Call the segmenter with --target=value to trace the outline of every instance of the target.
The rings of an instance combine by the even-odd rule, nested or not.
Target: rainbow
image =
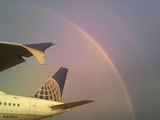
[[[94,38],[93,38],[88,34],[81,28],[73,22],[62,16],[57,13],[54,12],[50,10],[44,8],[40,6],[36,5],[38,7],[54,15],[55,15],[61,19],[68,23],[76,29],[81,33],[89,40],[93,43],[93,45],[97,46],[96,47],[101,53],[109,63],[117,76],[121,85],[122,85],[124,92],[126,96],[126,98],[128,102],[129,108],[130,108],[133,120],[137,120],[136,119],[134,111],[133,105],[131,101],[131,99],[127,90],[127,88],[120,74],[112,61],[108,55],[103,49],[96,41]]]
[[[132,115],[133,120],[136,120],[134,111],[133,107],[129,94],[127,90],[127,87],[125,85],[125,83],[124,83],[122,78],[120,74],[112,61],[109,57],[108,55],[103,49],[96,41],[95,39],[94,39],[82,29],[77,25],[71,21],[58,14],[53,12],[54,14],[55,15],[64,20],[75,28],[80,32],[86,37],[87,37],[87,39],[91,41],[97,48],[102,54],[109,63],[115,72],[123,88],[126,95],[126,98],[128,102]]]

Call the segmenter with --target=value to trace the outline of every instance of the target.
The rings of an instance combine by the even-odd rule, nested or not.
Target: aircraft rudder
[[[60,88],[61,94],[62,95],[65,82],[67,76],[68,70],[69,69],[62,67],[60,67],[57,71],[56,73],[55,71],[55,73],[52,77],[58,84]]]

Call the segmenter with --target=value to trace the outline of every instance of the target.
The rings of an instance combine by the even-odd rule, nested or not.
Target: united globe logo
[[[61,95],[60,88],[58,84],[53,78],[49,78],[45,84],[40,88],[38,90],[34,96],[35,97],[41,99],[50,100],[59,102],[61,97]]]

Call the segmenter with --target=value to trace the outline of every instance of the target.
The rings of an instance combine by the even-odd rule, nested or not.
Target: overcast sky
[[[26,96],[31,96],[57,68],[61,66],[69,68],[67,79],[62,98],[62,102],[69,102],[86,99],[91,99],[96,102],[76,108],[69,112],[50,118],[44,120],[107,120],[160,120],[160,52],[160,1],[152,0],[154,1],[146,0],[135,1],[101,0],[36,0],[0,0],[0,40],[3,41],[25,44],[45,42],[52,42],[57,44],[46,50],[46,65],[39,65],[35,57],[25,58],[27,62],[1,72],[0,77],[1,82],[0,86],[0,90],[6,93],[10,94]]]

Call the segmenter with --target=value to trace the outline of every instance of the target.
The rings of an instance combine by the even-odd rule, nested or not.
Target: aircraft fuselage
[[[38,99],[36,98],[32,98],[17,96],[10,95],[4,94],[0,94],[0,120],[14,119],[21,120],[39,120],[47,117],[51,117],[58,114],[71,110],[71,109],[66,110],[58,109],[54,110],[48,106],[51,106],[61,104],[60,102],[56,102],[52,101]]]

